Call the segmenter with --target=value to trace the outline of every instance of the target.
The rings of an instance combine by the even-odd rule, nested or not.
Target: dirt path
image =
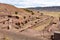
[[[12,39],[13,40],[41,40],[35,37],[28,37],[28,36],[16,33],[4,30],[1,30],[0,28],[0,36],[2,34],[7,37],[10,39],[8,40]]]

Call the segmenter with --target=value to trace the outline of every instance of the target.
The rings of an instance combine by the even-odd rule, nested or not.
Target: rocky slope
[[[23,38],[22,39],[19,39],[19,37],[21,38],[21,36],[17,36],[18,38],[16,39],[15,35],[12,34],[16,33],[16,35],[20,34],[19,35],[24,35],[27,36],[26,38],[24,38],[25,40],[32,40],[35,39],[35,38],[32,38],[32,39],[28,39],[28,35],[29,37],[36,37],[36,40],[52,40],[52,38],[51,37],[53,35],[54,31],[60,31],[60,27],[59,26],[60,25],[60,18],[59,17],[55,17],[50,15],[45,15],[43,13],[35,12],[27,9],[17,8],[11,5],[8,5],[8,4],[2,4],[2,3],[0,3],[0,34],[1,36],[0,37],[2,37],[2,38],[0,38],[1,40],[5,39],[5,40],[8,39],[8,38],[4,37],[4,35],[8,35],[9,38],[11,38],[12,37],[13,40],[23,40]],[[6,33],[4,31],[7,31]],[[1,31],[3,32],[1,33]],[[12,35],[11,37],[10,35]],[[9,33],[9,32],[11,32]],[[2,30],[3,30],[3,31]],[[5,34],[4,34],[5,33]],[[7,33],[8,33],[8,34]],[[2,35],[1,34],[2,34]],[[27,38],[27,39],[26,39]],[[10,39],[9,39],[10,40]]]

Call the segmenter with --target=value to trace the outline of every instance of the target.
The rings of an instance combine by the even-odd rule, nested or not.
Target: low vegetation
[[[34,15],[33,11],[27,9],[23,9],[28,12],[29,12],[33,15]]]

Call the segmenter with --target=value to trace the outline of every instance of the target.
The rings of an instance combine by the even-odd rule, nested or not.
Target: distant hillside
[[[51,7],[41,7],[29,8],[28,9],[36,10],[40,10],[43,11],[41,10],[50,11],[60,11],[60,6],[53,6]]]

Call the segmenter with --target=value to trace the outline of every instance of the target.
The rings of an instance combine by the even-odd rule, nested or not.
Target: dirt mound
[[[27,36],[27,37],[30,36],[30,37],[35,37],[42,40],[52,40],[51,37],[53,35],[54,31],[60,30],[59,25],[60,23],[59,23],[60,21],[59,21],[59,17],[53,17],[53,16],[45,15],[43,13],[36,13],[32,11],[27,9],[21,9],[21,8],[17,8],[11,5],[8,5],[8,4],[2,4],[0,3],[0,33],[1,33],[1,30],[9,31],[10,32],[10,34],[7,34],[5,33],[5,35],[8,35],[9,37],[12,37],[12,36],[9,35],[13,35],[11,33],[17,33],[17,36],[19,34],[21,35],[21,34]],[[4,31],[3,32],[2,34],[4,34]],[[14,38],[13,39],[15,40]],[[1,35],[1,34],[0,34]],[[13,37],[14,37],[14,36]],[[16,37],[15,37],[16,38]],[[21,38],[21,37],[20,38]],[[17,39],[18,40],[18,39]],[[21,40],[22,40],[22,39]],[[30,39],[29,40],[30,40]]]

